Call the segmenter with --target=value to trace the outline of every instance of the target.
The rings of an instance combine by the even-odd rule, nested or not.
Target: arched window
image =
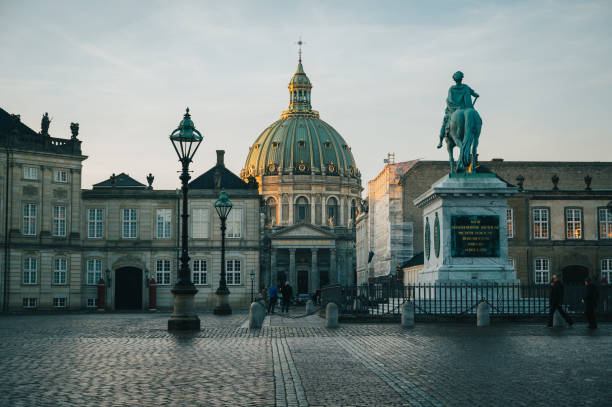
[[[358,214],[358,210],[357,208],[356,201],[353,199],[351,202],[351,218],[353,221],[353,222],[355,221]]]
[[[276,200],[272,197],[271,197],[267,199],[266,204],[266,222],[272,226],[276,225],[276,220],[277,216],[276,212],[277,208]]]
[[[294,213],[295,223],[304,222],[310,222],[310,206],[308,201],[305,197],[301,196],[296,200],[295,204]]]
[[[338,216],[339,212],[338,203],[337,199],[333,197],[330,197],[327,202],[326,208],[327,222],[329,226],[333,226],[338,224],[339,219]]]

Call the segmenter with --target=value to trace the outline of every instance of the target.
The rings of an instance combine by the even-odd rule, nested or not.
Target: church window
[[[23,265],[23,284],[31,285],[37,283],[37,258],[31,257],[25,257]]]
[[[234,208],[229,212],[227,220],[227,238],[241,238],[242,216],[242,208]]]
[[[277,141],[273,141],[272,143],[272,147],[275,149],[277,149],[279,146],[279,142]]]
[[[324,143],[324,147],[327,149],[331,149],[331,143],[329,141],[325,141]]]
[[[514,226],[513,219],[513,209],[511,208],[507,208],[506,212],[507,232],[507,236],[510,240],[510,238],[514,238],[514,231],[513,224]]]
[[[304,222],[308,222],[310,219],[310,206],[308,201],[305,197],[301,196],[296,200],[295,209],[295,223]]]
[[[157,225],[157,239],[166,239],[171,237],[171,209],[167,208],[162,209],[157,209],[156,213]]]
[[[304,140],[300,140],[298,141],[298,145],[300,148],[304,148],[306,144]]]
[[[612,209],[608,208],[599,208],[599,221],[600,239],[612,239]]]
[[[534,280],[536,284],[547,284],[549,281],[550,263],[548,258],[536,258],[535,261],[535,280]]]
[[[537,208],[533,210],[533,239],[549,239],[549,212],[547,208]]]
[[[207,285],[207,260],[197,259],[193,261],[192,274],[192,280],[194,284],[199,285]]]
[[[358,210],[356,205],[356,201],[353,199],[351,202],[351,218],[354,222],[355,221],[358,215]]]
[[[565,212],[566,220],[566,239],[582,239],[582,210],[579,208],[566,208]]]
[[[241,261],[234,259],[226,260],[226,281],[227,285],[241,285]]]
[[[271,197],[267,199],[266,204],[266,215],[267,221],[270,225],[274,226],[276,223],[276,219],[277,215],[276,212],[277,208],[276,201],[273,197]]]
[[[102,277],[102,261],[99,259],[91,259],[87,261],[87,285],[96,285]]]
[[[156,281],[158,285],[169,285],[170,281],[171,265],[170,260],[166,259],[158,259],[156,262],[156,277],[157,275]]]
[[[327,216],[327,222],[329,226],[337,225],[339,220],[338,217],[339,210],[338,207],[338,202],[336,198],[334,197],[330,197],[327,202],[327,206],[326,210]]]

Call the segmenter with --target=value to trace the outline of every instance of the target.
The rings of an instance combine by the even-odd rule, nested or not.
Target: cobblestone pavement
[[[166,332],[168,313],[129,314],[0,315],[0,406],[137,406],[171,405],[234,406],[460,406],[540,405],[569,406],[584,405],[607,406],[612,398],[612,324],[602,324],[597,332],[588,332],[584,323],[569,329],[550,329],[539,324],[501,323],[485,328],[476,328],[473,324],[422,323],[411,329],[403,329],[395,324],[342,324],[339,329],[328,330],[319,316],[299,317],[299,309],[288,317],[277,314],[267,317],[263,329],[250,331],[245,327],[246,313],[223,317],[202,313],[202,332],[177,335]]]

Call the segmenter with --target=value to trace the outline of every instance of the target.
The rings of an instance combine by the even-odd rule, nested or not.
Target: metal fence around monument
[[[401,305],[407,301],[414,302],[416,315],[461,316],[475,315],[478,303],[485,299],[491,306],[491,314],[495,316],[546,316],[549,311],[549,298],[550,288],[548,284],[506,284],[502,283],[478,284],[419,284],[405,285],[391,282],[346,287],[334,286],[327,287],[322,290],[323,305],[332,301],[338,303],[341,314],[349,314],[369,316],[392,316],[400,314]],[[564,289],[564,309],[571,314],[584,313],[583,299],[585,292],[585,285],[565,284]],[[612,286],[608,285],[599,285],[600,298],[597,310],[598,314],[612,314]]]

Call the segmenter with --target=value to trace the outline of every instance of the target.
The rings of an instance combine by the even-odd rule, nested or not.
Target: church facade
[[[361,191],[361,175],[357,167],[349,145],[335,129],[320,118],[319,112],[312,109],[311,102],[312,84],[303,69],[301,55],[297,69],[289,84],[289,109],[282,112],[280,119],[266,128],[251,146],[241,175],[244,180],[251,176],[257,180],[265,208],[264,235],[262,245],[262,276],[264,284],[290,282],[296,294],[312,294],[320,287],[329,283],[353,284],[355,280],[355,221],[359,207]]]

